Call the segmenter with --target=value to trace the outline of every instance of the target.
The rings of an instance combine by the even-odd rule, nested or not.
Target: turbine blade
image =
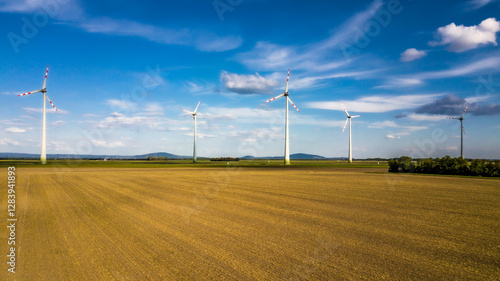
[[[288,69],[287,79],[286,84],[285,93],[289,92],[288,91],[288,87],[289,79],[290,69]]]
[[[466,106],[464,110],[462,116],[461,114],[462,119],[464,115],[465,115],[466,111],[468,108],[468,106]]]
[[[342,103],[342,106],[347,116],[349,117],[349,114],[346,109],[344,105]]]
[[[182,110],[185,112],[189,114],[193,114],[194,113],[186,110]]]
[[[49,66],[47,66],[46,72],[43,84],[42,89],[45,89],[46,87],[46,82],[48,74]]]
[[[284,96],[284,94],[281,94],[273,98],[268,100],[265,102],[263,103],[266,103],[274,100],[282,96]]]
[[[193,113],[197,113],[196,112],[199,106],[201,101],[199,101]]]
[[[45,96],[49,102],[50,104],[51,105],[52,105],[55,110],[58,111],[58,110],[53,103],[46,94]]]
[[[459,118],[451,117],[445,117],[448,119],[457,119]]]
[[[41,92],[41,90],[37,90],[35,91],[29,92],[21,94],[17,95],[19,96],[22,96],[31,94]]]
[[[349,120],[347,117],[343,130],[342,133],[344,132],[347,124]]]
[[[359,116],[361,115],[354,115],[356,116],[351,116],[351,118],[361,117]]]
[[[291,100],[288,96],[288,100],[297,111],[300,112],[296,106]]]

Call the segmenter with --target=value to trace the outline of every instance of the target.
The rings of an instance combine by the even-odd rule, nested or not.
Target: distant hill
[[[154,153],[139,155],[97,155],[89,154],[85,155],[77,154],[47,154],[47,159],[97,159],[102,158],[102,159],[106,158],[113,159],[145,159],[150,156],[155,157],[167,157],[171,159],[189,158],[192,156],[181,156],[173,154],[162,152]],[[0,158],[7,159],[23,158],[24,159],[36,159],[40,157],[40,154],[13,153],[0,153]]]
[[[297,154],[292,154],[290,155],[290,159],[299,159],[297,160],[304,159],[326,159],[325,157],[317,155],[312,154],[300,153],[295,153]]]
[[[106,158],[113,159],[145,159],[149,157],[167,157],[170,159],[177,159],[192,158],[192,156],[182,156],[164,152],[154,152],[156,153],[151,153],[139,155],[98,155],[90,154],[86,155],[68,154],[47,154],[47,158],[52,159],[102,159]],[[40,157],[40,154],[14,153],[0,153],[0,158],[5,159],[36,159]],[[318,159],[346,159],[345,157],[331,158],[326,158],[322,156],[318,155],[302,153],[290,154],[290,159],[295,160]],[[249,155],[238,158],[245,160],[258,159],[283,159],[283,156],[256,157]],[[209,158],[205,157],[199,156],[198,159]]]
[[[151,156],[152,157],[167,157],[170,159],[190,158],[192,158],[192,156],[181,156],[169,153],[163,152],[155,152],[157,153],[152,153],[140,155],[133,156],[137,158],[147,158]],[[202,156],[201,158],[203,158]]]

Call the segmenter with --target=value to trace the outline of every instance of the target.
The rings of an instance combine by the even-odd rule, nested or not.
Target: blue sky
[[[181,110],[193,110],[199,100],[197,152],[199,156],[278,156],[284,153],[284,99],[264,104],[266,100],[283,93],[288,69],[290,69],[289,95],[301,112],[290,111],[290,152],[317,154],[328,157],[347,157],[349,132],[341,133],[346,119],[341,103],[345,105],[351,115],[362,115],[353,120],[353,158],[410,156],[417,157],[460,156],[460,122],[445,117],[459,115],[469,106],[465,119],[465,156],[476,158],[500,158],[500,50],[497,37],[500,27],[500,0],[449,1],[270,1],[248,0],[182,1],[110,1],[38,0],[8,1],[0,0],[0,14],[2,18],[0,48],[2,63],[1,69],[0,152],[40,153],[42,95],[37,94],[20,97],[16,95],[41,88],[46,66],[50,65],[47,83],[48,96],[60,111],[48,110],[47,153],[110,154],[131,155],[162,151],[182,155],[192,155],[193,119]]]

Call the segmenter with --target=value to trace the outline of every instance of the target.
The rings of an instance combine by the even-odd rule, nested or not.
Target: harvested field
[[[366,169],[326,168],[168,168],[164,169],[92,168],[57,169],[45,168],[18,168],[16,196],[18,224],[16,231],[17,262],[15,274],[9,273],[5,262],[0,280],[185,280],[206,279],[260,280],[292,279],[339,280],[389,279],[394,280],[500,280],[500,181],[490,179],[375,173],[366,173]],[[7,179],[5,175],[1,181],[2,219],[7,226]],[[1,227],[1,242],[4,261],[8,248],[6,227]]]

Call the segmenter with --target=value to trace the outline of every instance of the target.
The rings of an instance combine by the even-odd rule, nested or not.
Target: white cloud
[[[485,94],[487,95],[478,95],[471,97],[464,98],[467,104],[471,104],[475,103],[484,102],[492,99],[494,96],[490,94]]]
[[[209,119],[224,120],[237,120],[240,122],[245,122],[256,123],[265,122],[269,123],[271,119],[272,121],[277,119],[282,120],[282,114],[280,114],[279,110],[275,110],[275,108],[268,108],[264,109],[245,107],[234,108],[216,107],[208,107],[204,115],[208,115]]]
[[[3,0],[1,1],[0,2],[0,11],[17,12],[31,12],[37,9],[40,9],[44,1],[42,0],[23,0],[13,1]]]
[[[21,128],[13,127],[9,127],[11,128],[8,128],[4,131],[11,133],[22,133],[26,132],[26,130]]]
[[[236,116],[232,114],[226,113],[215,114],[209,113],[200,113],[199,116],[204,119],[209,120],[219,121],[234,120],[236,119]]]
[[[202,30],[192,30],[188,28],[183,28],[178,30],[151,25],[133,21],[114,19],[108,17],[92,18],[85,14],[78,0],[51,1],[39,0],[18,0],[14,1],[4,0],[0,0],[0,11],[9,12],[29,13],[38,12],[46,14],[59,21],[58,23],[80,28],[91,33],[98,33],[125,36],[132,36],[141,38],[162,44],[173,45],[191,46],[200,51],[207,52],[220,52],[234,49],[239,47],[243,41],[240,36],[221,36]]]
[[[419,79],[413,78],[404,78],[396,77],[388,80],[387,80],[385,84],[379,86],[373,87],[375,88],[390,89],[396,88],[397,89],[405,87],[409,87],[421,85],[423,84],[423,81]]]
[[[268,42],[261,41],[257,43],[253,50],[237,55],[235,59],[252,69],[280,70],[287,69],[290,65],[294,65],[294,69],[313,71],[326,71],[338,68],[349,63],[351,58],[347,58],[343,51],[344,45],[354,44],[361,39],[366,31],[365,28],[367,24],[380,9],[384,2],[380,0],[374,0],[365,10],[354,15],[347,20],[337,29],[333,31],[331,36],[318,43],[314,43],[304,46],[284,46]],[[325,61],[325,57],[330,58]]]
[[[125,115],[121,113],[116,112],[112,112],[110,115],[114,117],[124,117]]]
[[[272,88],[278,85],[278,81],[274,79],[270,78],[262,77],[257,73],[254,75],[240,75],[223,71],[220,76],[220,80],[224,83],[224,87],[229,90],[233,92],[242,94],[263,93],[270,93]]]
[[[400,136],[396,136],[388,134],[388,135],[385,136],[386,139],[400,139]]]
[[[106,118],[100,121],[87,121],[90,123],[99,128],[128,128],[132,130],[146,130],[144,129],[160,131],[167,130],[166,125],[170,125],[178,123],[180,121],[170,120],[163,117],[153,116],[127,116],[123,114],[117,112],[113,112],[110,117],[106,117]]]
[[[58,153],[73,154],[77,154],[74,148],[66,143],[67,142],[57,141],[51,141],[47,143],[48,149],[52,152]]]
[[[440,115],[433,115],[421,114],[411,113],[413,114],[409,114],[405,117],[411,120],[418,121],[438,121],[442,120],[446,118],[446,116]]]
[[[57,120],[59,121],[52,122],[53,125],[59,127],[67,123],[67,122],[61,120]]]
[[[467,64],[463,65],[447,70],[434,71],[418,73],[411,76],[415,79],[439,79],[446,78],[463,76],[479,72],[484,70],[491,69],[500,69],[500,56],[491,56],[484,59]]]
[[[469,10],[476,10],[485,6],[489,4],[490,3],[496,2],[498,0],[469,0],[465,5],[466,9]]]
[[[226,135],[231,138],[235,138],[243,143],[253,143],[258,142],[262,144],[273,141],[278,140],[282,140],[284,137],[283,128],[279,127],[272,127],[270,128],[261,128],[250,130],[231,131]]]
[[[211,94],[215,92],[216,90],[214,85],[210,83],[205,82],[202,84],[198,84],[194,82],[187,82],[186,88],[187,88],[190,93],[197,94]]]
[[[145,112],[141,114],[145,115],[150,116],[160,115],[164,115],[164,110],[162,106],[158,103],[149,103],[145,106],[144,110]]]
[[[423,56],[424,58],[427,54],[427,52],[422,50],[420,51],[414,48],[410,48],[401,53],[400,61],[407,62],[422,58]]]
[[[128,110],[131,111],[136,109],[137,104],[126,100],[111,99],[107,99],[109,100],[106,100],[106,104],[114,109]]]
[[[412,131],[425,130],[429,128],[426,126],[403,126],[401,127],[410,131]]]
[[[10,138],[0,138],[0,145],[13,145],[17,146],[22,144],[21,143],[17,141],[9,139]]]
[[[225,88],[236,93],[262,93],[269,94],[277,90],[276,86],[281,85],[280,90],[284,91],[286,83],[286,72],[276,72],[268,76],[263,77],[258,74],[254,75],[245,75],[231,74],[224,71],[221,75],[221,79],[224,83]],[[290,76],[289,87],[290,92],[294,90],[315,87],[319,87],[325,85],[321,81],[332,79],[352,77],[357,78],[375,72],[379,70],[371,70],[369,71],[335,72],[329,74],[306,76],[293,76],[292,72]],[[283,83],[278,82],[283,80]]]
[[[209,130],[208,126],[213,122],[226,122],[230,121],[230,130],[236,129],[234,127],[240,125],[247,127],[255,125],[276,126],[282,126],[284,123],[284,100],[280,100],[280,103],[275,106],[267,105],[262,105],[262,107],[266,109],[242,107],[236,108],[212,107],[206,108],[206,113],[200,114],[200,125],[202,120],[206,120],[207,124],[205,130]],[[289,116],[291,124],[298,125],[305,125],[330,127],[343,126],[343,121],[319,119],[313,115],[308,115],[294,111]],[[220,128],[226,128],[229,126],[225,125],[216,130],[223,130]]]
[[[456,146],[447,146],[443,148],[444,150],[450,152],[454,152],[458,151],[458,147]]]
[[[201,139],[208,138],[217,138],[218,136],[216,135],[206,134],[198,132],[197,131],[197,135],[196,133],[197,138]],[[193,137],[194,135],[194,133],[193,132],[189,132],[184,135],[189,136]]]
[[[236,59],[248,67],[255,69],[264,69],[271,70],[286,69],[290,65],[295,65],[297,68],[299,65],[298,61],[302,60],[298,54],[299,51],[294,47],[281,46],[279,45],[267,42],[257,42],[256,46],[251,51],[237,55]]]
[[[438,28],[437,32],[435,36],[436,41],[429,42],[429,45],[434,46],[439,46],[448,45],[447,50],[458,53],[477,48],[481,45],[486,45],[491,44],[496,46],[496,34],[500,29],[500,22],[493,18],[489,18],[482,21],[479,25],[469,26],[459,25],[458,27],[454,22],[446,26]]]
[[[375,122],[368,126],[368,128],[378,128],[395,127],[399,127],[399,125],[398,125],[393,121],[386,120],[386,121],[379,122]]]
[[[416,95],[386,96],[374,96],[362,97],[356,100],[348,101],[343,100],[335,101],[330,101],[312,102],[306,103],[305,107],[312,108],[334,110],[343,110],[341,104],[345,104],[351,114],[354,112],[364,112],[379,113],[398,110],[414,108],[425,104],[437,97],[443,96],[444,94],[418,94]]]
[[[363,71],[343,72],[333,73],[322,75],[311,76],[294,79],[290,81],[290,86],[288,87],[295,89],[299,89],[308,88],[316,84],[317,85],[316,81],[339,78],[357,77],[369,74],[379,70],[372,70],[370,71]]]
[[[115,116],[105,118],[103,121],[99,122],[98,127],[103,128],[117,127],[130,126],[139,125],[143,124],[146,125],[146,121],[148,121],[148,117],[140,116],[128,117],[121,115],[122,116],[113,115]],[[156,125],[150,123],[150,125]]]
[[[57,111],[53,108],[47,108],[46,111],[46,113],[53,113],[64,114],[68,114],[69,112],[65,110],[58,109]],[[24,108],[22,109],[29,112],[33,112],[42,113],[43,109],[44,108]]]
[[[320,49],[326,49],[339,46],[343,44],[353,44],[360,40],[363,36],[366,31],[367,24],[373,17],[383,6],[383,0],[375,0],[363,11],[357,13],[346,21],[334,32],[332,36],[325,40],[319,45]]]
[[[121,142],[108,142],[104,140],[91,140],[92,145],[93,145],[97,147],[113,148],[120,147],[124,147],[125,145]]]
[[[0,0],[0,11],[4,12],[27,13],[32,13],[36,12],[43,13],[53,18],[60,20],[75,20],[83,17],[83,11],[79,5],[79,1],[75,0],[65,0],[63,1],[59,0],[55,1],[37,0],[18,0],[14,1],[6,0]]]
[[[192,130],[192,128],[186,127],[169,127],[168,130],[171,131],[188,131]]]
[[[126,36],[134,36],[138,37],[162,44],[175,45],[192,46],[201,51],[208,52],[220,52],[230,50],[237,48],[241,45],[242,41],[241,37],[237,36],[229,36],[221,37],[208,32],[194,31],[187,29],[177,30],[160,27],[127,20],[119,20],[108,18],[98,18],[80,22],[78,26],[90,33],[99,33]]]

